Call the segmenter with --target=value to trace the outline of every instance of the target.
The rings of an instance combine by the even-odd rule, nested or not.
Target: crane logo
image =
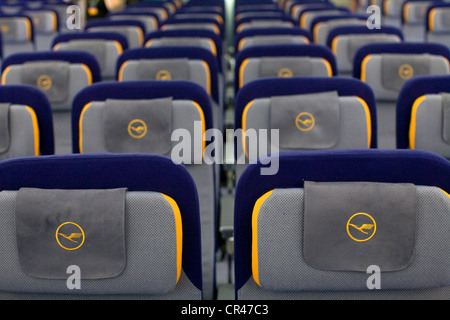
[[[278,77],[287,78],[293,77],[293,72],[288,68],[283,68],[278,71]]]
[[[44,75],[39,76],[37,80],[37,84],[38,88],[45,91],[49,90],[52,86],[52,80],[49,76],[44,74]]]
[[[146,135],[147,131],[147,126],[146,124],[143,120],[139,119],[134,119],[129,123],[128,128],[128,132],[130,136],[136,139],[138,139],[142,138]]]
[[[313,128],[315,124],[315,120],[313,116],[310,113],[306,112],[301,112],[296,118],[295,123],[297,128],[302,131],[309,131]]]
[[[163,69],[157,72],[155,78],[156,80],[165,81],[170,81],[172,78],[171,73],[168,71]]]
[[[361,212],[355,214],[351,216],[347,223],[347,233],[352,240],[359,242],[364,242],[369,240],[375,235],[376,231],[376,223],[373,217],[366,213]]]
[[[400,78],[404,80],[407,80],[413,77],[414,75],[414,70],[412,66],[408,64],[404,64],[402,65],[401,65],[398,71]]]
[[[65,222],[58,227],[55,234],[56,240],[60,247],[66,250],[71,251],[79,249],[84,243],[85,239],[85,234],[82,228],[77,224],[73,222]]]

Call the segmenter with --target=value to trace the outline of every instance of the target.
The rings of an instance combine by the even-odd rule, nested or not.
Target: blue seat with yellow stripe
[[[2,121],[0,139],[1,137],[1,148],[0,159],[5,159],[29,156],[50,155],[54,153],[54,141],[52,112],[48,100],[40,90],[26,85],[4,85],[0,87],[0,98],[1,114],[0,121]]]
[[[450,296],[449,257],[450,195],[450,162],[436,154],[414,150],[334,150],[307,152],[285,152],[278,155],[279,169],[274,175],[261,175],[262,170],[269,166],[268,158],[262,158],[256,163],[250,165],[241,177],[236,189],[234,242],[235,246],[235,298],[241,300],[367,299],[416,299],[447,300]]]
[[[209,151],[214,142],[206,142],[203,138],[205,132],[213,127],[213,118],[211,100],[205,90],[197,84],[189,81],[151,81],[141,80],[137,81],[107,82],[94,84],[82,90],[74,100],[72,111],[72,144],[74,153],[141,153],[162,155],[170,158],[176,163],[185,165],[194,180],[197,187],[200,209],[202,241],[203,293],[205,299],[213,299],[215,292],[215,279],[214,268],[216,244],[216,225],[217,191],[215,186],[216,176],[216,166],[211,165],[213,154]]]
[[[441,76],[425,76],[417,77],[406,82],[399,95],[396,116],[397,148],[404,149],[413,149],[426,150],[440,155],[447,158],[450,158],[449,144],[450,142],[448,130],[449,126],[450,90],[450,75],[443,75]]]
[[[78,33],[66,33],[56,36],[50,48],[54,51],[84,51],[94,55],[99,65],[101,77],[102,81],[115,80],[115,74],[116,64],[119,57],[124,51],[128,49],[128,42],[125,36],[115,32],[96,32],[92,33],[84,32]]]
[[[202,280],[199,209],[195,184],[187,170],[163,156],[139,154],[125,155],[112,154],[82,155],[77,154],[4,160],[0,165],[0,206],[3,212],[0,219],[1,247],[0,295],[2,299],[113,299],[202,300]]]
[[[282,45],[260,45],[247,48],[237,53],[234,74],[235,93],[248,83],[258,79],[276,77],[299,77],[303,76],[316,77],[331,77],[337,74],[335,58],[331,51],[327,48],[323,46],[311,44],[286,44]]]

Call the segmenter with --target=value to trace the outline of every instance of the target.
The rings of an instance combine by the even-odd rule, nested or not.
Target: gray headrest
[[[172,98],[166,98],[147,100],[121,100],[107,99],[104,115],[104,134],[106,147],[110,152],[119,153],[151,153],[165,155],[171,151],[172,115]]]
[[[189,61],[186,57],[186,59],[169,59],[147,60],[139,60],[137,79],[147,80],[145,79],[160,80],[185,80],[190,79],[189,65]]]
[[[307,149],[328,149],[335,146],[339,138],[339,98],[336,91],[323,93],[272,97],[270,112],[271,129],[279,129],[280,149],[292,149],[296,150]]]
[[[398,55],[382,55],[382,84],[385,89],[399,91],[407,80],[411,79],[414,76],[425,75],[430,74],[430,70],[431,60],[430,55],[426,54],[418,56],[413,56],[406,54],[400,54]]]
[[[126,266],[125,251],[124,227],[125,199],[126,189],[96,190],[49,190],[30,188],[21,188],[18,193],[16,202],[15,219],[17,242],[20,262],[23,272],[33,277],[47,279],[67,279],[67,267],[76,264],[81,270],[81,279],[99,279],[115,277],[121,273]]]
[[[0,154],[5,152],[9,149],[10,145],[10,139],[9,120],[10,106],[12,105],[9,103],[0,103]]]
[[[51,103],[59,103],[67,100],[69,93],[69,67],[70,63],[62,61],[46,61],[42,62],[28,62],[24,63],[21,69],[21,82],[38,88],[45,93]]]

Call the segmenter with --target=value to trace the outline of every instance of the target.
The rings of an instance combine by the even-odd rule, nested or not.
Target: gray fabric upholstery
[[[101,70],[105,70],[106,60],[106,41],[102,39],[89,39],[83,40],[73,40],[60,44],[59,47],[61,47],[60,50],[79,51],[84,51],[92,54],[96,59],[98,63]]]
[[[0,159],[6,159],[27,156],[31,156],[38,155],[35,150],[39,147],[35,145],[35,138],[39,141],[39,137],[35,137],[35,129],[38,130],[37,123],[33,121],[31,110],[22,105],[13,105],[10,106],[8,121],[9,131],[8,148],[4,150],[4,152],[0,153]]]
[[[158,29],[158,22],[155,17],[144,15],[111,15],[109,18],[112,20],[134,20],[142,22],[144,24],[146,33],[149,33]]]
[[[415,113],[415,123],[410,124],[415,126],[415,134],[412,142],[415,149],[426,150],[439,154],[444,157],[450,158],[450,144],[446,137],[448,138],[448,128],[450,124],[448,121],[448,110],[442,94],[430,94],[425,96],[425,100],[419,105]]]
[[[252,278],[238,292],[239,299],[300,299],[304,297],[342,298],[351,297],[363,299],[410,298],[439,298],[448,299],[450,295],[450,283],[448,247],[450,234],[447,232],[450,221],[449,211],[450,205],[450,198],[436,187],[417,186],[417,223],[415,249],[411,264],[403,270],[394,272],[381,272],[381,290],[368,290],[366,284],[369,274],[362,272],[345,272],[317,270],[305,264],[303,256],[303,233],[304,189],[275,189],[270,197],[262,204],[258,219],[258,259],[259,279],[263,282],[271,280],[274,285],[270,290],[265,290],[258,286]]]
[[[342,12],[338,10],[330,9],[330,10],[310,11],[305,12],[301,17],[300,23],[300,27],[309,31],[311,31],[311,25],[314,19],[318,17],[330,15],[337,15],[342,14]]]
[[[430,69],[431,59],[430,55],[411,56],[407,54],[403,55],[395,55],[395,56],[387,54],[388,55],[382,55],[382,86],[387,90],[400,91],[406,81],[415,76],[426,75],[430,74]]]
[[[267,35],[263,36],[255,36],[247,37],[241,40],[239,44],[239,51],[253,46],[260,45],[288,44],[308,44],[309,40],[304,36],[284,35]]]
[[[340,123],[339,98],[337,92],[322,92],[324,93],[289,96],[277,96],[271,98],[270,119],[270,128],[279,130],[280,148],[296,150],[303,149],[330,149],[335,146],[339,138],[339,121]]]
[[[148,192],[128,192],[126,196],[125,208],[125,236],[127,263],[123,272],[115,278],[99,280],[81,280],[81,290],[69,290],[66,285],[66,280],[48,280],[29,277],[22,272],[15,243],[16,239],[14,223],[14,209],[17,195],[17,191],[1,191],[0,196],[0,209],[1,215],[0,231],[2,235],[0,239],[2,251],[0,262],[2,269],[0,285],[0,291],[3,296],[15,298],[28,297],[45,297],[49,293],[51,297],[66,298],[113,298],[117,295],[132,297],[141,297],[159,299],[195,299],[200,298],[200,291],[194,287],[183,274],[172,292],[173,280],[177,274],[176,252],[177,248],[176,241],[174,212],[170,204],[160,193]]]
[[[69,90],[69,69],[70,63],[63,61],[43,61],[41,62],[27,62],[22,64],[20,81],[23,84],[34,86],[38,88],[45,93],[50,103],[62,103],[67,102]]]
[[[333,149],[364,148],[368,148],[368,139],[369,135],[367,125],[368,121],[366,112],[362,104],[354,97],[339,97],[339,127],[338,140]],[[246,130],[250,129],[254,129],[257,134],[260,129],[270,129],[270,120],[271,104],[270,98],[255,99],[252,104],[248,107],[246,118],[242,120],[245,125]],[[269,132],[267,137],[269,146],[274,143]],[[289,150],[278,146],[280,151],[285,151]],[[250,156],[254,153],[249,152],[250,160],[255,160]],[[263,138],[258,135],[258,140]],[[249,147],[255,147],[254,143]],[[261,151],[257,151],[257,155]]]
[[[82,148],[80,148],[84,154],[85,153],[108,152],[104,136],[104,125],[103,121],[105,106],[105,102],[92,102],[89,107],[85,110],[81,123]],[[196,143],[195,141],[194,122],[202,120],[197,108],[190,101],[184,100],[173,100],[172,121],[172,130],[183,129],[188,130],[192,137],[192,147]],[[193,163],[198,163],[201,159],[201,155],[192,151],[191,158]],[[171,147],[168,156],[172,152],[172,148],[179,143],[176,141],[171,141]]]
[[[442,7],[444,8],[435,8],[435,13],[433,22],[434,32],[449,32],[450,30],[450,8],[446,7]]]
[[[76,265],[82,270],[81,279],[102,279],[115,277],[122,272],[126,264],[124,229],[125,198],[126,188],[103,190],[49,190],[33,188],[21,188],[18,193],[14,212],[18,253],[22,271],[29,276],[44,279],[67,279],[67,266]]]
[[[91,83],[91,75],[87,73],[87,69],[84,65],[78,64],[70,64],[69,68],[68,91],[68,95],[66,100],[62,102],[57,102],[51,103],[52,110],[71,110],[72,106],[72,101],[76,94],[82,89]],[[5,84],[23,84],[21,80],[21,76],[22,70],[23,65],[11,65],[3,74]],[[7,71],[6,75],[4,73]]]
[[[0,28],[2,33],[2,37],[3,41],[8,42],[23,42],[30,41],[30,36],[31,38],[29,26],[27,24],[29,21],[19,17],[0,17]]]
[[[9,149],[10,145],[10,137],[9,120],[10,108],[11,104],[9,103],[0,103],[0,154],[5,152]]]
[[[88,39],[84,40],[73,40],[65,42],[59,43],[56,47],[56,51],[63,50],[77,50],[86,51],[94,55],[98,61],[101,73],[102,80],[112,80],[115,78],[116,68],[116,62],[119,56],[122,52],[122,50],[118,48],[114,41],[112,41],[97,39],[93,40]]]
[[[24,52],[31,52],[35,50],[35,46],[32,40],[31,27],[28,19],[24,19],[19,17],[0,17],[0,29],[2,33],[3,48],[3,52],[2,56],[5,58],[15,53]]]
[[[417,200],[415,186],[411,184],[400,184],[357,182],[319,182],[305,181],[304,190],[305,195],[304,204],[304,223],[303,256],[306,264],[316,269],[332,271],[353,271],[366,272],[369,265],[377,265],[382,272],[403,270],[410,265],[415,247],[416,215]],[[341,227],[346,226],[346,233]]]
[[[25,11],[25,14],[31,17],[33,21],[33,26],[35,33],[52,33],[56,31],[57,21],[57,16],[55,12],[48,10],[43,9],[35,11],[36,10]]]
[[[310,73],[306,74],[303,72],[299,75],[304,76],[317,76],[326,77],[330,76],[328,66],[323,59],[319,58],[311,57],[270,57],[271,61],[278,61],[278,63],[283,64],[283,60],[286,64],[286,66],[290,65],[295,61],[299,63],[303,64],[308,61]],[[244,67],[242,72],[242,65],[241,67],[242,81],[239,79],[241,87],[247,83],[254,80],[262,78],[261,71],[261,66],[266,58],[249,58],[247,63]],[[276,75],[271,74],[271,77],[278,75],[278,70]],[[295,75],[294,70],[291,70],[292,74]]]
[[[357,19],[353,18],[346,19],[333,19],[329,21],[325,21],[321,23],[316,25],[314,32],[315,42],[318,44],[326,46],[328,37],[328,35],[334,28],[342,26],[348,26],[355,25],[366,26],[366,20]]]
[[[161,30],[175,30],[196,29],[200,29],[209,30],[214,32],[218,35],[218,28],[216,24],[212,23],[175,23],[173,24],[167,24],[161,27]]]
[[[206,38],[196,37],[182,38],[184,37],[168,37],[162,38],[152,39],[146,42],[145,47],[153,47],[176,46],[194,46],[206,49],[212,53],[216,54],[216,50],[215,46],[213,42]]]
[[[215,187],[214,183],[215,179],[214,174],[215,166],[207,164],[196,146],[201,146],[201,142],[193,122],[201,120],[198,109],[191,101],[185,100],[174,100],[172,114],[172,130],[183,129],[188,131],[192,138],[191,143],[191,164],[186,164],[186,168],[191,174],[197,186],[197,191],[199,195],[202,239],[202,255],[203,293],[204,299],[212,299],[213,295],[214,281],[215,247],[215,233],[216,229],[215,220]],[[92,102],[85,112],[82,121],[82,148],[79,149],[84,153],[108,152],[106,148],[103,133],[104,128],[102,119],[105,106],[105,102]],[[174,151],[180,141],[172,141],[171,147],[168,156]]]
[[[424,22],[427,8],[430,4],[428,1],[417,1],[413,2],[408,2],[406,6],[405,11],[406,14],[405,19],[407,24],[419,24]]]
[[[398,95],[398,91],[385,88],[382,83],[382,69],[383,59],[386,59],[387,56],[398,56],[395,54],[389,54],[381,55],[375,54],[370,56],[370,59],[366,63],[365,81],[373,90],[377,101],[389,101],[396,102]],[[430,75],[450,74],[448,61],[440,56],[430,55]],[[410,56],[422,56],[413,54],[415,55]]]
[[[353,34],[355,35],[340,35],[336,41],[333,49],[335,54],[337,67],[339,73],[350,73],[353,69],[353,62],[356,51],[362,46],[366,44],[382,42],[389,43],[397,43],[402,41],[398,36],[394,35],[385,35],[371,34],[359,35]]]
[[[88,32],[116,32],[121,34],[127,38],[128,44],[128,49],[137,48],[142,45],[144,35],[142,33],[141,29],[133,26],[99,26],[97,27],[93,27],[89,28]]]
[[[432,26],[426,35],[426,41],[431,42],[435,42],[443,44],[450,48],[450,8],[442,7],[444,8],[435,8],[432,10],[433,14],[430,14],[430,19],[432,19]]]
[[[151,153],[167,155],[171,149],[172,119],[172,97],[147,100],[130,100],[108,99],[105,102],[105,107],[103,113],[105,145],[106,149],[110,152],[117,153]]]
[[[240,32],[247,30],[262,28],[281,27],[293,27],[292,23],[288,21],[276,20],[264,20],[260,21],[258,20],[254,20],[254,21],[242,23],[238,26],[237,31]]]
[[[166,62],[171,62],[173,59],[162,59],[148,60],[142,59],[144,60],[129,60],[122,70],[121,77],[121,81],[144,80],[155,80],[159,70],[169,70],[174,69],[175,65],[166,67]],[[211,88],[208,88],[208,78],[207,71],[203,64],[200,60],[186,60],[187,64],[186,70],[181,73],[178,72],[174,74],[170,71],[170,80],[189,80],[198,84],[208,92]],[[146,66],[148,66],[156,69],[151,72],[146,72]],[[182,61],[186,61],[183,58]]]

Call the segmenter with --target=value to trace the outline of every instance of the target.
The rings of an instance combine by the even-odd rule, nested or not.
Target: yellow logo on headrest
[[[85,239],[85,235],[83,229],[77,224],[73,222],[65,222],[58,227],[55,234],[57,243],[64,249],[71,251],[79,249],[84,243]]]
[[[136,139],[139,139],[145,136],[147,132],[147,126],[145,122],[143,120],[139,119],[135,119],[131,121],[128,126],[128,132],[130,136]]]
[[[172,79],[171,73],[169,71],[165,70],[162,70],[158,71],[155,77],[156,80],[167,81],[168,81]]]
[[[301,112],[296,118],[295,123],[297,128],[302,131],[309,131],[313,128],[315,124],[315,120],[313,116],[310,113],[306,112]]]
[[[7,25],[1,25],[0,28],[1,32],[6,33],[9,31],[9,26]]]
[[[408,64],[405,64],[401,65],[398,71],[398,73],[401,79],[406,80],[407,80],[413,77],[414,73],[414,70],[412,66]]]
[[[278,71],[278,77],[287,78],[293,77],[293,72],[288,68],[283,68]]]
[[[37,81],[37,85],[39,89],[46,91],[50,89],[52,85],[52,81],[50,77],[47,75],[42,75],[38,77]]]
[[[373,237],[376,232],[376,223],[372,216],[368,215],[370,214],[360,212],[355,214],[348,220],[346,228],[349,236],[352,240],[359,242],[363,242],[367,241]]]

